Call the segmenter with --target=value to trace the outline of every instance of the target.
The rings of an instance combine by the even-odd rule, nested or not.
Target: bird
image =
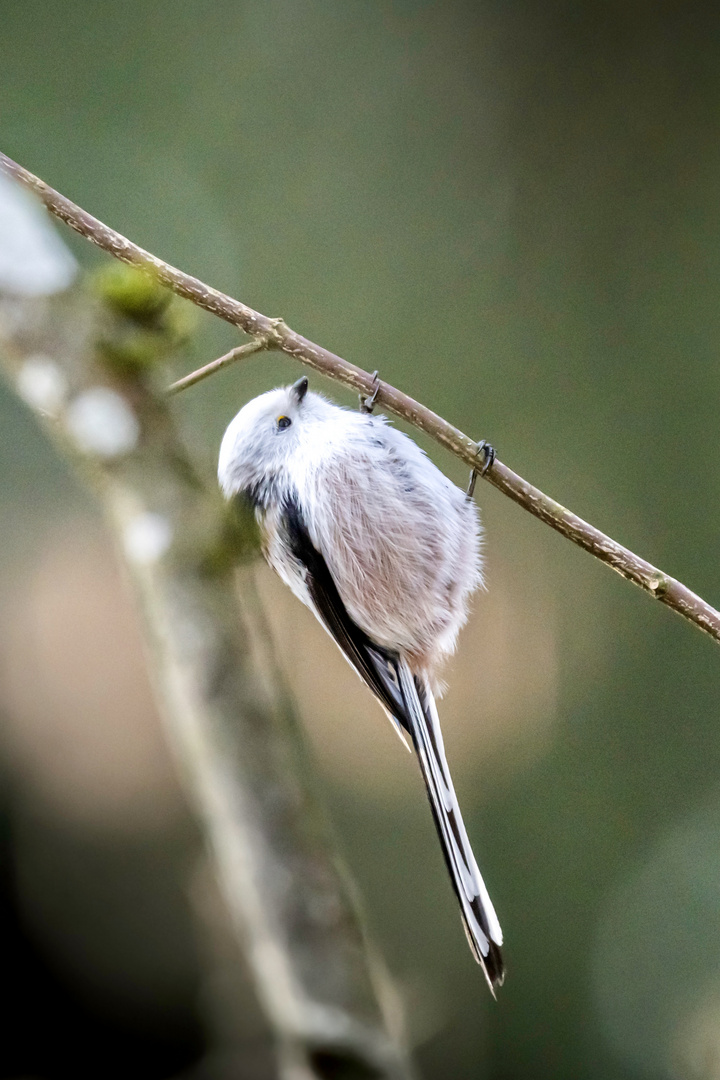
[[[504,979],[501,928],[468,839],[448,766],[435,698],[442,690],[439,670],[454,649],[458,633],[467,618],[469,597],[482,583],[481,533],[477,505],[433,464],[417,444],[381,415],[344,408],[308,388],[307,376],[293,384],[268,391],[246,403],[228,425],[219,452],[218,479],[225,498],[248,500],[259,523],[264,557],[281,579],[314,614],[386,712],[400,738],[417,756],[436,828],[472,954],[482,968],[493,996]]]

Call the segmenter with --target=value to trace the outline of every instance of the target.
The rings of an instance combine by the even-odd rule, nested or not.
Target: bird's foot
[[[373,386],[373,390],[370,396],[359,395],[359,407],[361,412],[367,414],[371,414],[377,401],[380,386],[378,374],[380,373],[376,370],[372,374]]]
[[[485,439],[477,443],[476,452],[476,457],[484,456],[480,468],[476,465],[472,470],[466,492],[467,499],[471,499],[473,497],[477,476],[484,477],[495,461],[496,453],[494,448]]]

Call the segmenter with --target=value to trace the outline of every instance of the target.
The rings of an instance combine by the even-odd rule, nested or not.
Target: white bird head
[[[288,458],[296,452],[310,420],[315,418],[330,405],[320,395],[308,392],[308,379],[304,375],[292,385],[271,390],[249,401],[233,419],[227,429],[221,444],[218,467],[218,479],[226,498],[245,490],[253,494],[273,483]]]

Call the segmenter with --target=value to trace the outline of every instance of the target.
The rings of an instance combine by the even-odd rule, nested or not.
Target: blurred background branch
[[[21,279],[3,281],[0,293],[0,361],[7,380],[28,403],[58,449],[93,488],[102,504],[144,612],[150,670],[169,740],[214,859],[225,904],[248,961],[259,1000],[275,1036],[283,1080],[352,1077],[405,1078],[411,1074],[400,1034],[399,1004],[384,968],[360,929],[350,884],[337,866],[314,792],[315,784],[290,699],[278,680],[255,589],[242,588],[238,615],[235,581],[238,561],[250,560],[257,550],[253,520],[228,514],[213,481],[206,484],[193,466],[168,410],[161,363],[181,342],[185,327],[166,291],[133,269],[114,267],[94,279],[94,287],[66,288],[74,270],[55,253],[56,281],[38,291],[63,290],[52,296],[31,296]],[[250,642],[263,637],[262,657]]]
[[[236,360],[267,348],[278,348],[308,366],[366,395],[375,394],[374,401],[423,431],[474,469],[478,464],[478,444],[435,413],[396,388],[292,331],[281,319],[267,317],[172,266],[138,246],[104,224],[1,152],[0,169],[39,196],[49,211],[87,239],[125,263],[139,267],[181,297],[231,323],[252,336],[254,340],[183,378],[170,388],[173,393],[194,384]],[[621,545],[520,477],[496,457],[483,477],[525,509],[720,642],[720,613],[685,585]]]

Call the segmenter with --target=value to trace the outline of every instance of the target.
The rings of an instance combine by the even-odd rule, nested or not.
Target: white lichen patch
[[[106,459],[111,459],[131,452],[137,445],[140,435],[139,423],[133,411],[125,399],[118,392],[106,387],[96,387],[80,393],[67,409],[66,420],[69,433],[82,451]]]
[[[143,565],[150,565],[154,563],[165,554],[171,544],[173,536],[173,528],[169,521],[163,515],[150,511],[139,514],[133,518],[125,528],[123,535],[124,548],[127,556],[130,561]]]
[[[16,381],[17,391],[24,401],[32,408],[53,418],[58,417],[67,397],[68,387],[66,378],[59,366],[48,356],[37,354],[28,358],[19,369]]]
[[[8,177],[0,174],[0,291],[16,296],[31,296],[50,295],[68,288],[77,274],[76,260],[55,231],[40,202]]]

